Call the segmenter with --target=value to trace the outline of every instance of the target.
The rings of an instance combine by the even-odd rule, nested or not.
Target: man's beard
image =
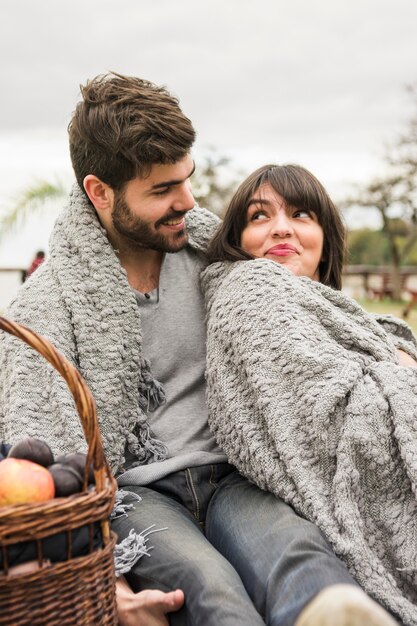
[[[162,252],[174,253],[179,251],[187,245],[188,241],[188,235],[185,229],[174,233],[170,236],[165,236],[157,232],[153,232],[148,223],[138,217],[133,215],[122,194],[115,194],[114,203],[114,209],[112,215],[112,222],[115,229],[131,247],[144,249],[143,248],[155,250]],[[168,214],[156,222],[155,227],[167,220],[180,217],[180,212],[173,213]]]

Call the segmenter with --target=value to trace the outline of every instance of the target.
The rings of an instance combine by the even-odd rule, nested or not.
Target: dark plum
[[[86,453],[80,452],[76,452],[63,455],[59,456],[56,460],[58,462],[70,466],[74,469],[84,478],[84,474],[87,457]],[[94,474],[92,464],[91,464],[89,469],[88,476],[88,484],[94,484],[95,482]]]
[[[53,478],[55,486],[55,497],[65,497],[81,491],[82,487],[82,478],[78,471],[77,471],[71,466],[61,463],[55,463],[48,468]]]
[[[7,443],[2,442],[1,444],[0,442],[0,459],[5,458],[6,458],[9,452],[12,447],[12,445]]]
[[[48,444],[44,441],[30,437],[19,442],[12,446],[8,453],[8,457],[28,460],[43,466],[48,467],[54,463],[54,459],[52,451]]]

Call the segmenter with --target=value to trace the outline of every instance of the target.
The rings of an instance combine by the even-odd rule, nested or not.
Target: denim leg
[[[265,626],[263,621],[254,607],[239,576],[232,566],[206,539],[197,521],[189,510],[174,498],[145,487],[129,486],[124,489],[137,493],[142,499],[126,517],[120,517],[112,522],[112,527],[122,539],[126,537],[132,527],[139,533],[153,524],[158,528],[168,527],[167,529],[153,534],[149,539],[148,545],[153,546],[150,558],[142,557],[126,577],[135,592],[147,588],[156,588],[165,591],[180,588],[185,592],[185,605],[180,611],[170,614],[170,623],[175,626]]]
[[[271,494],[260,490],[236,472],[224,478],[210,502],[206,520],[206,536],[212,544],[234,567],[239,574],[255,606],[269,626],[292,626],[303,608],[316,594],[329,585],[340,583],[356,584],[341,561],[335,556],[329,544],[316,526],[296,514],[292,508]]]

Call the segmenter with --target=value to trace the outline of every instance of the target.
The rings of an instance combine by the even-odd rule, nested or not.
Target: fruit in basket
[[[0,506],[19,504],[42,502],[53,498],[55,494],[55,488],[53,479],[50,473],[47,469],[40,465],[24,459],[10,458],[9,457],[0,462]]]
[[[0,443],[0,460],[2,460],[7,457],[9,450],[12,448],[11,444],[9,444],[2,442],[4,443]]]
[[[47,443],[41,440],[35,438],[29,437],[15,444],[8,453],[8,457],[23,459],[25,459],[46,467],[51,466],[54,462],[54,458],[51,449]]]
[[[74,469],[84,478],[84,474],[87,457],[86,453],[80,452],[65,454],[60,456],[55,460],[59,463],[71,466]],[[88,476],[88,484],[94,484],[95,482],[94,474],[92,464],[91,464],[89,469]]]
[[[63,463],[59,463],[57,462],[49,467],[49,471],[53,479],[55,486],[55,493],[56,497],[65,497],[81,491],[83,482],[83,479],[79,472],[72,467]]]

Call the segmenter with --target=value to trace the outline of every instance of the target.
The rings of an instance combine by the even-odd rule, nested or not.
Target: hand
[[[16,576],[24,574],[31,573],[38,570],[51,565],[50,560],[43,560],[41,567],[37,560],[32,560],[9,568],[8,575],[11,576]]]
[[[124,577],[119,577],[116,582],[116,595],[118,619],[120,626],[170,626],[166,616],[167,613],[180,609],[184,602],[184,594],[180,589],[167,593],[157,590],[146,590],[136,593],[133,592]]]
[[[405,352],[399,349],[397,349],[398,359],[399,357],[399,363],[401,366],[408,367],[412,367],[417,368],[417,362],[409,355]]]

